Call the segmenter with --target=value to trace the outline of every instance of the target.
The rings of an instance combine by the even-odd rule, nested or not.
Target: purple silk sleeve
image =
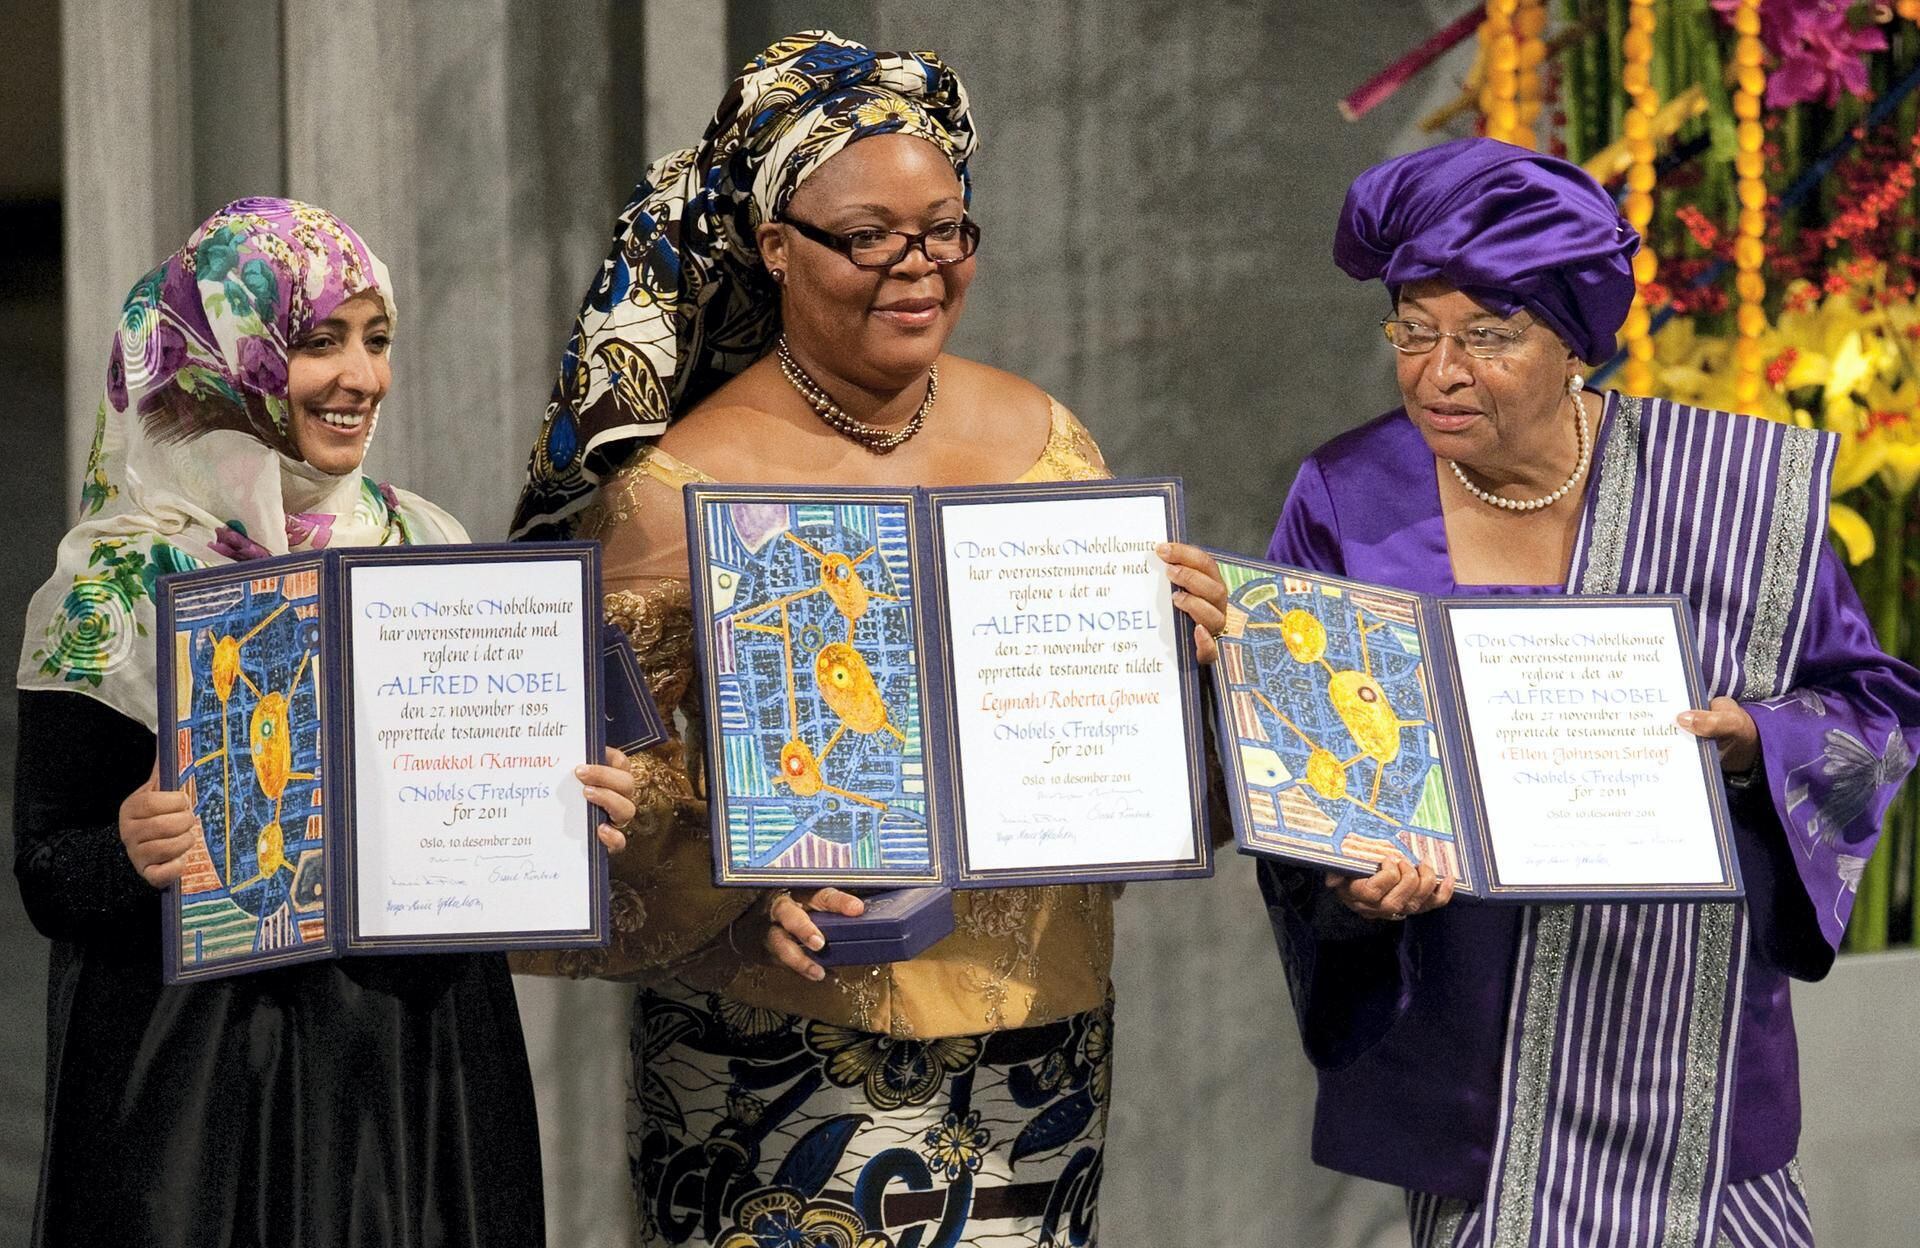
[[[1267,552],[1267,561],[1287,564],[1332,575],[1346,575],[1334,508],[1324,476],[1316,460],[1309,458],[1301,466],[1284,504]]]
[[[1828,548],[1818,563],[1794,688],[1782,697],[1745,704],[1759,729],[1763,773],[1737,801],[1743,833],[1741,849],[1756,937],[1769,961],[1798,978],[1816,979],[1830,969],[1853,905],[1856,886],[1878,840],[1884,813],[1911,767],[1920,739],[1920,672],[1881,652],[1864,610],[1837,556]]]
[[[1369,920],[1352,913],[1334,897],[1318,871],[1264,859],[1258,864],[1260,885],[1283,962],[1306,1053],[1315,1066],[1334,1070],[1351,1062],[1385,1035],[1407,1003],[1407,985],[1401,940],[1406,925]],[[1326,482],[1315,459],[1304,461],[1282,510],[1268,553],[1268,560],[1334,575],[1346,574],[1334,510]]]

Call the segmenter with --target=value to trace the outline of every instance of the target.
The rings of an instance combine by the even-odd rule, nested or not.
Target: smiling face
[[[783,324],[797,351],[855,383],[877,389],[900,387],[920,377],[936,361],[957,321],[976,266],[974,256],[947,266],[935,265],[916,247],[885,272],[857,268],[844,254],[773,222],[758,231],[762,255],[770,270],[784,270]],[[903,133],[860,139],[823,164],[795,191],[787,211],[790,218],[841,236],[869,230],[921,233],[964,218],[963,187],[949,159],[929,141]]]
[[[1406,411],[1435,455],[1499,477],[1528,476],[1540,471],[1553,472],[1561,436],[1572,427],[1566,383],[1581,365],[1558,336],[1523,310],[1505,319],[1445,282],[1429,281],[1402,287],[1395,315],[1451,334],[1479,325],[1525,329],[1521,338],[1506,354],[1485,359],[1469,356],[1457,341],[1445,337],[1427,354],[1396,354],[1396,372]]]
[[[382,298],[368,290],[341,304],[327,320],[317,323],[288,353],[288,390],[292,437],[302,459],[322,472],[338,476],[357,470],[364,458],[376,411],[390,386],[391,327]]]

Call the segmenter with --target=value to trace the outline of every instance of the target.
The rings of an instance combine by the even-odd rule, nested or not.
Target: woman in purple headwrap
[[[1608,359],[1635,291],[1629,261],[1638,241],[1603,191],[1576,166],[1503,143],[1470,138],[1387,161],[1351,187],[1335,239],[1336,261],[1354,278],[1384,280],[1393,303],[1385,325],[1405,406],[1335,439],[1306,460],[1285,503],[1268,556],[1275,561],[1433,594],[1681,593],[1691,602],[1711,704],[1679,722],[1720,747],[1748,897],[1736,904],[1452,905],[1450,882],[1398,861],[1359,881],[1261,863],[1261,881],[1320,1088],[1313,1157],[1322,1165],[1406,1188],[1415,1245],[1811,1244],[1811,1228],[1794,1161],[1801,1115],[1788,977],[1819,978],[1830,966],[1883,813],[1920,742],[1920,674],[1882,654],[1824,531],[1833,441],[1815,431],[1584,387],[1584,366]],[[1223,589],[1204,557],[1185,551],[1178,579],[1198,628],[1218,630]]]
[[[186,794],[157,788],[154,583],[166,572],[328,547],[466,542],[460,522],[424,498],[366,478],[360,469],[389,385],[396,309],[386,269],[348,225],[312,205],[259,197],[228,204],[128,294],[112,344],[79,521],[60,544],[54,573],[31,602],[21,663],[14,867],[28,917],[50,941],[46,1126],[33,1243],[41,1248],[200,1248],[205,1245],[522,1248],[545,1240],[533,1090],[505,957],[461,954],[328,960],[199,983],[162,985],[161,890],[193,871],[223,882],[239,940],[277,949],[301,938],[288,874],[267,867],[251,832],[230,837],[197,821]],[[633,814],[631,778],[623,767],[582,767],[588,797],[622,823]],[[625,839],[603,826],[610,848]]]

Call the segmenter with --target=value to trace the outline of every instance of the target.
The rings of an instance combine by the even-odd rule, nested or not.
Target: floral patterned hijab
[[[459,521],[426,501],[353,473],[330,476],[301,461],[294,441],[288,392],[288,350],[349,299],[372,290],[395,315],[387,270],[350,228],[323,210],[284,199],[237,200],[207,219],[182,249],[136,283],[126,300],[107,364],[107,385],[83,482],[81,519],[58,546],[54,576],[32,597],[17,682],[21,689],[65,689],[87,694],[151,728],[157,723],[153,595],[159,575],[210,564],[346,545],[466,541]]]
[[[762,268],[754,232],[762,222],[778,220],[801,182],[852,142],[879,134],[906,133],[931,141],[953,164],[964,185],[976,139],[966,94],[956,75],[930,52],[880,54],[823,30],[784,37],[754,58],[733,81],[700,145],[668,154],[652,166],[617,220],[612,250],[587,295],[568,341],[512,525],[513,536],[565,537],[600,481],[628,460],[640,441],[658,436],[674,416],[766,353],[778,329],[777,289]]]

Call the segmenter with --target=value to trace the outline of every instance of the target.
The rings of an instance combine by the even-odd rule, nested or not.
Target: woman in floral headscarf
[[[30,918],[51,941],[47,1127],[34,1242],[39,1245],[534,1245],[544,1238],[539,1159],[530,1076],[504,957],[445,955],[324,961],[212,982],[162,987],[160,889],[210,853],[184,793],[156,790],[155,578],[195,566],[333,546],[465,542],[459,522],[429,502],[361,476],[360,467],[391,377],[387,357],[395,314],[386,270],[351,229],[325,211],[280,199],[231,203],[131,291],[115,335],[78,524],[60,544],[55,574],[32,600],[21,667],[15,870]],[[633,812],[625,768],[583,768],[589,796],[620,821]]]
[[[959,79],[930,53],[882,55],[817,31],[780,40],[743,68],[701,144],[656,162],[619,219],[612,252],[589,292],[566,349],[518,512],[521,533],[593,536],[604,542],[609,615],[636,643],[662,708],[701,722],[694,680],[682,487],[692,481],[921,485],[1104,477],[1101,456],[1075,418],[1029,382],[944,352],[972,276],[979,231],[967,214],[973,127]],[[1112,895],[1104,886],[969,891],[955,896],[956,932],[912,961],[822,974],[811,911],[858,912],[859,902],[835,889],[802,894],[714,888],[698,739],[692,732],[636,761],[644,809],[616,887],[616,947],[560,960],[557,970],[644,978],[635,1020],[631,1149],[644,1243],[926,1245],[1092,1242],[1110,1081]]]

